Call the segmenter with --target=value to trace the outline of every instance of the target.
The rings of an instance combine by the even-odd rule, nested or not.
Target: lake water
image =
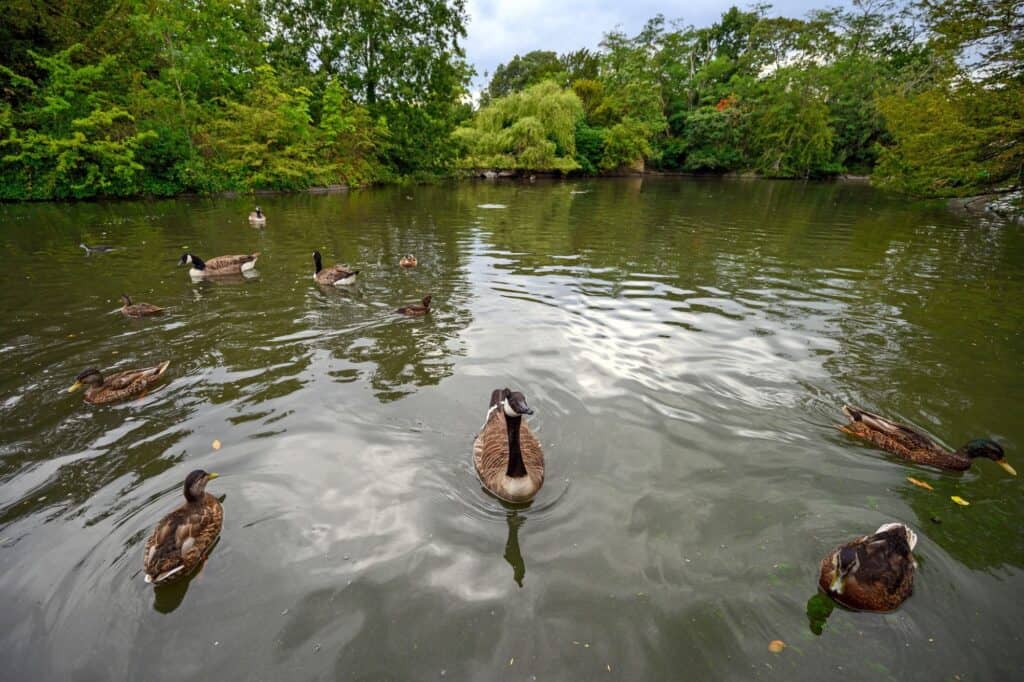
[[[987,459],[964,474],[911,466],[835,431],[845,401],[919,425],[954,447],[973,437],[994,436],[1024,473],[1024,228],[890,196],[858,184],[636,178],[381,189],[333,195],[262,197],[266,229],[247,225],[252,198],[0,207],[2,333],[0,351],[0,677],[11,680],[208,679],[523,680],[820,679],[829,671],[863,679],[1006,679],[1024,674],[1024,487]],[[919,533],[916,592],[898,611],[883,615],[833,610],[816,593],[818,562],[836,545],[891,520],[904,520]],[[471,445],[493,389],[507,386],[525,392],[548,463],[546,484],[530,507],[508,507],[482,491],[471,464]],[[225,498],[223,535],[203,569],[187,582],[156,591],[141,579],[142,549],[153,524],[181,501],[181,481],[195,467],[221,473],[208,490]],[[121,405],[94,408],[65,391],[80,370],[136,367],[172,360],[163,388]],[[261,251],[256,278],[195,284],[176,263],[184,249],[203,257]],[[312,280],[312,249],[363,271],[351,291],[321,291]],[[164,317],[132,321],[117,314],[120,293],[170,308]],[[401,318],[392,310],[431,292],[435,309],[426,318]],[[113,253],[85,255],[78,242],[116,244]],[[420,260],[414,271],[396,266],[406,252]],[[767,650],[775,638],[788,644],[779,655]]]

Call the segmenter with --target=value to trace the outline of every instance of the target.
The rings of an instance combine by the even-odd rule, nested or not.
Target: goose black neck
[[[318,252],[314,254],[315,274],[319,274],[322,269],[322,261],[321,256]]]
[[[506,421],[508,436],[509,459],[506,474],[510,477],[523,477],[527,475],[527,471],[523,462],[520,444],[520,431],[522,416],[511,417],[506,414]]]
[[[205,270],[205,262],[200,258],[194,255],[191,256],[192,262],[192,267],[198,270]]]

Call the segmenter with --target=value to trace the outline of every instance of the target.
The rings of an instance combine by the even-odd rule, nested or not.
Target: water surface
[[[619,180],[384,189],[335,195],[263,197],[267,228],[249,227],[250,199],[0,206],[2,332],[0,340],[0,661],[7,679],[706,679],[819,679],[828,670],[878,679],[1005,679],[1024,673],[1024,545],[1022,484],[986,460],[962,475],[908,465],[836,432],[840,405],[849,401],[916,424],[954,446],[979,435],[995,437],[1024,472],[1024,239],[1022,228],[881,194],[864,185],[623,178]],[[917,592],[898,611],[884,616],[832,610],[815,598],[818,562],[833,546],[895,518],[919,532]],[[492,390],[506,385],[526,392],[549,465],[545,487],[530,507],[508,508],[479,489],[469,455]],[[202,571],[186,583],[156,592],[141,579],[142,547],[154,523],[181,500],[180,481],[195,467],[221,473],[209,490],[225,497],[223,536]],[[64,391],[81,369],[142,366],[172,360],[163,388],[129,403],[97,409]],[[260,250],[257,277],[238,281],[193,283],[176,261],[185,249],[204,257]],[[320,290],[312,280],[312,249],[363,271],[350,291]],[[121,292],[171,309],[160,319],[129,320],[117,314]],[[397,318],[391,311],[430,292],[436,308],[424,319]],[[113,253],[87,256],[78,242],[116,244]],[[396,264],[403,254],[416,253],[420,267],[403,271]],[[767,652],[774,638],[788,643],[781,655]],[[929,482],[934,492],[912,486],[907,475]]]

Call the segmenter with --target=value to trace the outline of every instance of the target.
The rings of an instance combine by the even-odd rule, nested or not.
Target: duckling
[[[819,586],[835,601],[849,608],[867,611],[892,611],[912,594],[916,562],[912,553],[917,541],[917,535],[903,523],[883,524],[873,535],[859,537],[836,548],[822,560],[820,567]]]
[[[407,268],[412,268],[416,267],[418,263],[416,258],[413,254],[408,254],[400,258],[400,267]]]
[[[422,305],[412,304],[398,308],[395,312],[401,314],[409,316],[423,316],[430,312],[430,305],[432,296],[428,294],[422,300]]]
[[[322,268],[322,258],[319,251],[314,250],[313,255],[315,270],[313,278],[318,284],[338,286],[350,285],[355,283],[359,270],[349,270],[346,266],[336,265],[326,268]]]
[[[1010,474],[1016,476],[1016,471],[1005,459],[1003,448],[993,440],[987,439],[972,440],[955,451],[951,451],[928,436],[910,427],[889,420],[851,405],[843,405],[843,411],[851,421],[845,425],[837,426],[842,431],[869,441],[875,445],[900,457],[917,463],[944,469],[959,470],[969,469],[974,458],[983,457],[991,459]]]
[[[255,206],[255,211],[249,213],[248,219],[251,224],[258,225],[266,225],[266,217],[259,206]]]
[[[473,451],[475,468],[484,487],[500,499],[514,503],[528,502],[536,495],[544,481],[544,455],[540,444],[521,416],[534,414],[522,393],[505,388],[493,391],[484,425],[474,441]]]
[[[92,404],[105,404],[141,395],[159,379],[169,366],[170,361],[165,361],[156,366],[142,369],[122,371],[105,378],[98,369],[92,368],[85,370],[77,376],[73,385],[68,388],[68,392],[73,392],[88,384],[83,400]]]
[[[94,253],[108,253],[114,251],[117,247],[110,245],[100,244],[90,247],[83,242],[78,245],[85,250],[87,255],[91,255]]]
[[[155,527],[146,544],[144,556],[145,582],[157,585],[185,577],[199,565],[211,549],[220,533],[223,519],[223,510],[219,501],[205,490],[206,483],[218,477],[218,473],[208,473],[202,470],[193,470],[186,478],[184,484],[185,503],[165,516]]]
[[[133,304],[131,298],[126,294],[122,294],[121,298],[124,302],[123,306],[120,310],[123,315],[130,317],[141,317],[162,314],[166,309],[156,306],[152,304],[144,302]]]
[[[179,260],[178,266],[191,264],[189,275],[194,278],[229,275],[237,275],[253,269],[260,254],[258,251],[248,255],[228,255],[216,257],[205,261],[191,253],[184,253]]]

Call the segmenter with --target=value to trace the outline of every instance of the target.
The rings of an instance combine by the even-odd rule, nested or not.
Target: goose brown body
[[[124,371],[105,377],[97,370],[93,369],[87,370],[79,375],[74,383],[67,391],[72,392],[83,386],[88,386],[84,395],[84,400],[92,404],[106,404],[142,395],[157,382],[169,366],[170,361],[165,361],[158,365],[147,368]]]
[[[165,516],[155,527],[146,544],[144,554],[144,568],[147,582],[158,584],[174,581],[190,574],[204,559],[218,538],[223,523],[223,510],[219,501],[205,490],[205,483],[218,475],[195,470],[186,480],[186,502]]]
[[[123,294],[121,298],[125,302],[120,311],[124,315],[130,317],[141,317],[162,314],[165,309],[146,302],[133,303],[131,299],[127,294]]]
[[[491,404],[483,427],[474,440],[473,453],[475,468],[484,487],[497,497],[509,502],[525,502],[531,500],[543,485],[545,470],[544,456],[540,443],[521,417],[510,417],[504,408],[505,393],[512,393],[507,389],[498,389],[492,395]],[[518,429],[518,445],[521,456],[521,469],[515,472],[515,461],[510,467],[510,428]]]
[[[360,271],[350,269],[346,266],[340,265],[336,265],[326,268],[322,267],[322,257],[318,250],[313,252],[314,266],[314,279],[318,284],[332,286],[345,285],[354,283],[356,278]]]
[[[190,253],[183,254],[178,265],[191,264],[190,275],[194,277],[212,277],[230,275],[237,275],[254,268],[260,253],[254,252],[250,254],[228,255],[218,256],[205,261]]]
[[[419,316],[426,315],[430,310],[430,304],[432,299],[432,295],[427,295],[422,300],[420,305],[412,304],[398,308],[395,312],[401,314],[409,316]]]
[[[874,534],[859,537],[836,548],[822,560],[820,567],[819,586],[834,600],[849,608],[868,611],[892,611],[912,594],[916,565],[912,550],[916,543],[916,535],[903,524],[892,523],[881,526]]]
[[[878,415],[850,405],[845,405],[842,410],[851,421],[847,424],[837,427],[842,431],[866,440],[883,449],[903,458],[920,464],[953,470],[965,470],[970,468],[974,458],[981,457],[992,459],[1009,473],[1016,475],[1015,471],[1005,460],[1002,448],[996,442],[986,439],[974,440],[955,451],[946,448],[927,435],[911,427],[889,420]]]

